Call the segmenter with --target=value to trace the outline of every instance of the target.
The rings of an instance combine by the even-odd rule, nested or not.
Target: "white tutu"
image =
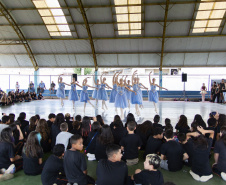
[[[201,90],[200,94],[206,94],[208,93],[204,90]]]

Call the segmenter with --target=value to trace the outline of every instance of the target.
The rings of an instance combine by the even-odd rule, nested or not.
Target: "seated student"
[[[146,148],[145,151],[144,156],[146,159],[146,155],[151,154],[159,154],[161,148],[163,141],[162,143],[163,135],[163,129],[159,127],[157,127],[154,129],[153,136],[150,136],[147,142]]]
[[[121,153],[121,149],[119,145],[111,144],[109,144],[106,149],[106,153],[108,157],[108,159],[101,159],[98,163],[96,171],[97,180],[96,183],[98,185],[125,185],[127,184],[128,172],[128,168],[125,162],[121,162],[122,155]]]
[[[97,121],[93,122],[93,123],[91,127],[91,131],[88,136],[87,141],[88,144],[85,150],[85,151],[87,154],[88,160],[93,161],[91,160],[96,160],[95,156],[96,140],[99,134],[100,130],[101,127],[99,122]]]
[[[72,132],[70,131],[73,130],[73,124],[72,126],[73,121],[71,119],[71,115],[68,113],[66,113],[65,116],[65,121],[68,125],[68,132]]]
[[[106,148],[108,144],[113,144],[114,142],[114,140],[110,127],[111,126],[105,125],[104,124],[100,131],[100,133],[96,140],[95,155],[96,160],[99,161],[101,159],[107,159],[106,150]]]
[[[173,130],[173,128],[171,124],[171,120],[168,118],[166,118],[165,121],[165,131],[170,129]]]
[[[126,160],[127,165],[130,166],[138,163],[139,162],[138,155],[138,151],[140,150],[142,143],[141,138],[137,135],[134,132],[134,131],[136,128],[136,123],[134,121],[130,121],[129,123],[128,121],[127,127],[128,135],[124,136],[120,142],[121,148],[123,152],[124,150],[123,160]]]
[[[85,155],[80,152],[82,149],[83,151],[83,140],[81,135],[73,135],[70,140],[71,145],[71,149],[70,149],[65,152],[64,159],[64,167],[65,173],[69,183],[76,183],[80,185],[95,184],[95,182],[92,178],[87,175],[87,166],[86,162]]]
[[[41,134],[37,132],[34,131],[30,133],[24,146],[22,154],[23,160],[23,169],[25,174],[28,175],[33,175],[33,176],[41,174],[43,167],[43,162],[42,160],[43,156],[43,152],[40,144],[41,140]]]
[[[178,122],[175,127],[176,131],[177,132],[187,134],[189,131],[190,133],[190,127],[188,125],[187,117],[184,115],[180,115],[180,118]]]
[[[15,171],[20,171],[18,170],[22,169],[22,165],[23,161],[22,162],[21,156],[17,155],[15,156],[14,148],[14,144],[12,140],[13,136],[13,134],[11,128],[4,128],[1,133],[0,142],[0,169],[5,169],[2,171],[6,171],[3,173],[15,173]]]
[[[132,181],[133,179],[136,184],[149,185],[162,185],[164,182],[163,176],[161,172],[158,170],[157,169],[159,168],[161,160],[159,156],[156,154],[148,154],[144,163],[144,170],[137,169],[135,172],[135,175],[132,176]]]
[[[209,157],[213,139],[214,135],[214,131],[210,130],[204,130],[201,126],[197,127],[198,131],[199,132],[191,133],[186,134],[194,137],[193,144],[194,142],[193,147],[192,166],[190,172],[191,176],[196,180],[198,181],[205,182],[212,178],[213,177],[212,172],[212,170],[209,163]],[[205,134],[210,134],[210,135],[208,140],[205,136]],[[201,134],[201,135],[199,134],[200,132]]]
[[[44,100],[44,98],[42,94],[43,93],[39,93],[38,98],[38,100]]]
[[[51,129],[51,127],[55,120],[56,116],[55,114],[51,113],[50,113],[48,117],[49,120],[47,122],[49,129]]]
[[[217,141],[214,148],[214,156],[215,162],[212,167],[212,172],[219,176],[222,177],[223,180],[226,181],[226,127],[222,127],[220,130],[220,140]]]
[[[119,123],[122,128],[123,126],[123,124],[119,115],[115,115],[114,117],[114,121],[110,124],[110,128],[113,130],[115,124],[116,124],[118,125]],[[116,123],[116,122],[117,122],[118,123]]]
[[[64,144],[65,150],[65,152],[68,146],[69,140],[73,134],[69,133],[68,130],[68,124],[65,122],[60,124],[60,128],[61,132],[57,135],[56,140],[56,144]]]
[[[65,149],[63,144],[58,144],[54,146],[53,150],[53,154],[49,157],[45,163],[41,176],[42,184],[45,185],[51,185],[55,184],[60,185],[65,184],[68,182],[65,176],[64,175],[64,171],[63,158]]]
[[[114,144],[120,145],[119,144],[120,140],[127,134],[127,129],[124,127],[123,126],[121,122],[121,120],[117,120],[119,121],[115,121],[113,125],[112,132],[114,139]]]
[[[51,141],[50,130],[45,119],[40,119],[37,124],[36,131],[40,133],[41,135],[41,141],[40,143],[44,153],[50,152],[51,150]]]
[[[160,117],[159,115],[155,115],[154,117],[154,121],[153,126],[154,128],[159,127],[163,129],[165,128],[160,124],[159,125]]]
[[[73,135],[77,134],[81,135],[81,122],[79,121],[75,121],[72,123],[73,129],[69,132],[72,133]]]
[[[167,142],[162,145],[161,150],[161,165],[160,163],[161,168],[174,172],[181,170],[183,166],[183,161],[187,159],[188,159],[188,157],[187,153],[185,153],[182,147],[178,142],[174,140],[173,131],[171,130],[166,130],[164,138],[165,138]]]
[[[183,133],[179,133],[177,136],[178,139],[182,146],[184,150],[188,155],[189,157],[187,162],[186,160],[184,164],[190,167],[192,166],[193,146],[193,142],[192,138],[189,137],[189,133],[186,138],[186,135]]]
[[[3,129],[8,127],[10,122],[10,120],[9,116],[4,115],[2,118],[2,123],[0,125],[0,135],[1,133],[1,132]]]
[[[210,118],[207,120],[208,128],[207,126],[206,130],[213,130],[214,132],[214,136],[212,146],[214,147],[216,141],[217,135],[217,126],[216,128],[217,124],[217,120],[214,118]],[[209,135],[211,134],[206,134],[206,137],[209,138]]]

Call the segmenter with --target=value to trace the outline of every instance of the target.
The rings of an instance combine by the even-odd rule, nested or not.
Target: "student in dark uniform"
[[[221,100],[220,103],[223,103],[224,101],[224,97],[223,92],[225,89],[225,83],[223,78],[220,84],[220,96]]]

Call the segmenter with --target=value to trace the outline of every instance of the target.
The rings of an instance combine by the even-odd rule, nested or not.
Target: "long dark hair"
[[[179,127],[185,128],[188,127],[188,123],[187,118],[185,115],[180,115],[180,118],[177,124],[178,128]]]
[[[10,124],[14,123],[15,121],[15,114],[11,113],[9,115],[10,120]]]
[[[47,141],[50,135],[50,133],[48,125],[45,119],[40,119],[37,124],[36,131],[40,133],[42,137],[42,140],[46,141],[46,139]]]
[[[115,115],[114,118],[114,122],[119,121],[121,121],[121,119],[119,115]]]
[[[147,132],[151,130],[152,132],[153,130],[152,122],[149,120],[147,120],[141,124],[137,126],[137,128],[142,134],[146,134]]]
[[[226,126],[226,115],[224,114],[219,114],[218,124],[221,129],[222,126]]]
[[[14,139],[17,139],[15,138],[19,139],[19,130],[18,132],[17,127],[15,123],[13,123],[9,125],[9,128],[11,128],[13,135]]]
[[[89,117],[85,116],[84,116],[82,120],[81,131],[82,136],[87,137],[91,130],[91,122]]]
[[[18,119],[21,123],[24,119],[25,121],[26,115],[26,113],[25,112],[21,112],[19,115]]]
[[[42,149],[38,140],[38,136],[37,136],[39,133],[35,131],[32,131],[29,135],[27,139],[26,144],[24,146],[23,151],[27,157],[38,157],[38,154],[42,152]]]
[[[1,142],[5,142],[13,144],[14,147],[13,134],[12,136],[13,133],[11,128],[7,127],[8,128],[4,128],[1,132],[0,142],[1,140]]]
[[[203,119],[201,115],[197,114],[196,114],[194,118],[194,123],[195,121],[198,125],[203,127],[204,125],[206,128],[206,124]]]
[[[220,141],[221,139],[226,147],[226,126],[223,126],[220,130],[220,131],[222,135],[220,138]]]
[[[58,113],[55,120],[54,124],[60,128],[60,124],[66,121],[65,120],[63,113],[62,115],[62,113]]]
[[[104,122],[101,115],[97,115],[96,118],[97,120],[100,124],[102,127],[104,124]]]
[[[101,129],[101,132],[99,138],[98,136],[98,141],[102,144],[104,145],[113,143],[114,141],[114,139],[110,126],[106,125],[103,125]]]
[[[134,115],[131,113],[130,112],[127,116],[127,120],[125,124],[125,127],[127,127],[127,124],[131,121],[137,122],[135,120],[135,119]]]
[[[29,120],[29,129],[30,133],[31,131],[35,131],[37,118],[35,117],[37,116],[32,116]]]

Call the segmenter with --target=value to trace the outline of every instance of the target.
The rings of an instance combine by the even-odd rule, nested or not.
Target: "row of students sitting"
[[[84,116],[82,122],[78,121],[79,123],[77,129],[78,133],[82,136],[84,145],[89,147],[85,149],[90,153],[86,155],[88,156],[93,153],[88,150],[92,148],[94,152],[93,154],[95,158],[99,161],[102,159],[107,159],[106,149],[109,144],[113,144],[116,140],[115,138],[117,138],[122,150],[124,150],[124,154],[122,158],[128,165],[132,165],[138,163],[138,151],[142,145],[142,140],[139,136],[141,130],[135,129],[140,127],[133,121],[129,121],[126,128],[122,127],[120,120],[114,120],[110,127],[107,125],[103,125],[100,129],[100,123],[95,121],[92,125],[92,132],[91,129],[91,125],[90,118]],[[170,154],[171,144],[178,151],[182,153],[183,152],[183,158],[186,159],[187,157],[192,158],[188,153],[196,153],[191,150],[187,152],[187,156],[183,150],[181,150],[181,146],[178,142],[173,139],[173,131],[165,128],[165,138],[167,142],[163,144],[161,140],[163,131],[161,124],[155,122],[154,134],[151,134],[147,142],[146,150],[149,148],[148,143],[152,149],[155,145],[154,141],[153,143],[148,142],[152,137],[161,141],[161,145],[158,150],[150,153],[161,154],[161,167],[165,169],[169,169],[171,171],[177,171],[181,169],[183,165],[182,157],[177,157],[181,160],[179,160],[170,157],[172,156],[177,156],[179,153],[172,153],[175,151],[173,149]],[[60,129],[61,130],[60,135],[67,135],[70,133],[67,133],[68,127],[65,123],[65,119],[59,119],[63,116],[58,113],[54,122],[50,127],[57,125],[54,123],[59,123],[59,120],[61,120]],[[196,130],[193,123],[192,127],[192,131],[197,131],[203,134],[211,134],[206,136],[212,139],[213,131],[204,131],[203,129],[196,126]],[[195,180],[206,181],[212,176],[199,173],[199,177]],[[44,137],[42,137],[41,131],[35,134],[32,138],[37,137],[40,146],[42,147],[42,141]],[[68,147],[65,143],[65,137],[60,137],[64,139],[56,142],[56,141],[59,134],[57,134],[55,139],[55,143],[62,143]],[[222,151],[225,152],[225,144],[220,151],[218,148],[218,154],[222,159]],[[197,146],[201,148],[203,146],[195,145],[195,140],[193,135],[192,138],[194,141],[192,141],[193,145],[191,145],[195,150]],[[224,180],[225,171],[220,168],[220,175]],[[225,137],[224,131],[220,130],[221,140]],[[174,164],[176,160],[175,166],[177,166],[177,169],[172,169],[170,164]],[[149,128],[152,128],[151,121],[145,123],[145,127],[149,123]],[[122,128],[122,132],[120,131],[113,134],[117,128]],[[190,172],[195,179],[196,176],[191,172],[195,173],[195,170]],[[179,138],[181,133],[177,136],[181,143],[184,141]],[[200,137],[202,139],[197,139],[198,144],[204,139]],[[20,160],[14,160],[21,165]],[[122,133],[126,134],[119,137],[118,137]],[[206,146],[210,147],[209,141]],[[130,147],[133,142],[132,151]],[[8,138],[12,138],[13,135],[7,134],[11,136]],[[164,161],[165,156],[168,161]],[[22,156],[26,159],[23,152]],[[67,143],[70,137],[68,135]],[[29,140],[28,136],[26,146]],[[37,156],[42,156],[39,151],[39,155]],[[221,166],[225,166],[225,164],[221,164]],[[224,129],[223,124],[221,129]],[[209,118],[208,123],[211,122]],[[47,125],[45,121],[42,121]],[[147,150],[146,154],[149,154]],[[219,153],[221,150],[221,156]],[[42,166],[42,163],[38,164]],[[136,134],[133,132],[137,131]],[[207,161],[205,160],[205,161],[207,165]],[[29,175],[30,170],[28,170]],[[26,174],[26,168],[25,171]]]

